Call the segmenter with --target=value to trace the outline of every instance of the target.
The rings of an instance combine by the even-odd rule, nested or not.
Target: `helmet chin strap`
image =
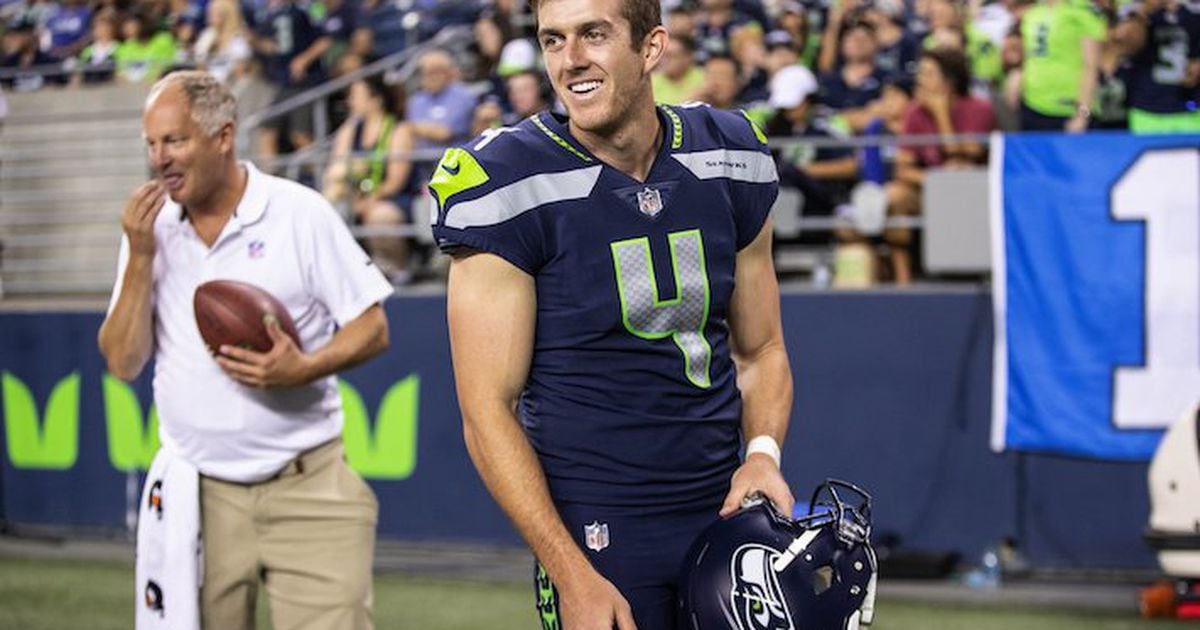
[[[819,533],[820,529],[815,528],[805,530],[801,535],[794,539],[787,549],[772,562],[772,569],[777,573],[782,573],[794,560],[797,556],[805,550],[812,541]]]

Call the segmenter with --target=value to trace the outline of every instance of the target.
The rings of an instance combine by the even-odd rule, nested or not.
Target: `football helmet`
[[[728,518],[716,522],[701,533],[688,551],[680,579],[680,617],[687,630],[853,630],[872,623],[878,562],[870,543],[871,523],[870,496],[860,488],[843,481],[830,479],[819,485],[812,496],[808,514],[794,520],[779,514],[769,502],[759,499]]]

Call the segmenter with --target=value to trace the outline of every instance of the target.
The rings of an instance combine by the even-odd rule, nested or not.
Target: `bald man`
[[[447,148],[467,140],[470,134],[473,114],[477,100],[475,96],[459,79],[459,67],[451,55],[443,50],[435,49],[424,54],[420,60],[420,88],[408,102],[406,117],[410,122],[417,141],[418,148]]]

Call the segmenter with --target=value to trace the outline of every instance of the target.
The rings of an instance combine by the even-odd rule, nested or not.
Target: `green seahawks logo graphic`
[[[623,321],[626,329],[636,336],[649,340],[670,338],[683,354],[685,375],[688,381],[700,389],[712,386],[709,371],[713,350],[704,335],[710,308],[710,291],[701,232],[697,229],[671,233],[668,237],[677,297],[667,300],[661,300],[654,272],[649,239],[642,237],[615,242],[610,245],[614,262]]]
[[[775,550],[764,545],[751,543],[739,547],[733,555],[731,563],[731,577],[732,587],[730,595],[731,610],[740,630],[796,630],[776,573],[772,567],[773,562],[780,554]]]

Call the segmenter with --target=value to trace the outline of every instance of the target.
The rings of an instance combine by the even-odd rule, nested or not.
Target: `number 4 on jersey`
[[[710,305],[710,290],[700,230],[689,230],[669,234],[668,238],[677,296],[673,299],[661,300],[654,272],[649,239],[642,237],[611,243],[624,326],[634,335],[649,340],[657,340],[670,337],[682,352],[686,377],[695,387],[708,388],[711,384],[709,372],[712,354],[711,346],[704,336]]]

